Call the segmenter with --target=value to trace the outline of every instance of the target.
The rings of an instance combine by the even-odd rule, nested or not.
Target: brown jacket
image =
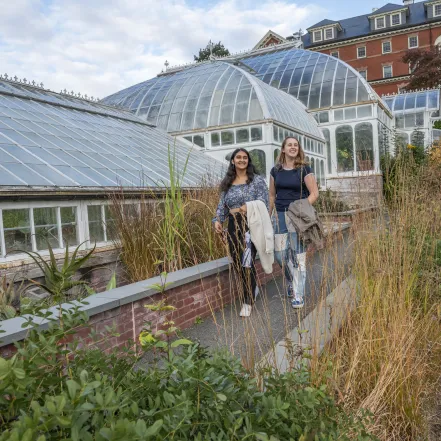
[[[323,226],[314,207],[309,203],[308,199],[301,199],[295,201],[290,204],[287,212],[286,212],[288,219],[288,223],[287,227],[290,232],[294,230],[307,246],[312,243],[318,249],[323,248],[323,241],[324,235]]]

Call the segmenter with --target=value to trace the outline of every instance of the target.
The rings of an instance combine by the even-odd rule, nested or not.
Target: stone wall
[[[139,334],[146,322],[151,322],[153,326],[160,327],[165,320],[173,320],[179,328],[184,329],[192,326],[197,318],[205,318],[233,301],[237,295],[236,282],[234,274],[230,272],[227,258],[199,265],[169,274],[166,281],[169,284],[162,295],[152,285],[161,284],[165,281],[158,277],[127,285],[86,298],[88,305],[80,307],[89,315],[88,326],[79,330],[77,336],[84,338],[86,344],[90,344],[89,334],[92,329],[98,333],[105,332],[106,327],[113,327],[120,336],[107,339],[105,343],[111,347],[122,347],[132,340],[137,341]],[[12,355],[16,351],[13,343],[25,339],[28,330],[20,328],[25,319],[18,317],[0,323],[0,329],[7,331],[0,335],[0,356],[6,357]],[[165,297],[169,304],[178,308],[166,317],[145,308],[146,304],[155,303]],[[273,278],[280,275],[280,269],[275,264],[273,274],[268,275],[263,272],[260,263],[257,264],[259,283],[263,285]],[[48,324],[47,320],[42,319],[38,322],[41,329],[47,328]],[[58,307],[53,307],[54,317],[58,315]]]

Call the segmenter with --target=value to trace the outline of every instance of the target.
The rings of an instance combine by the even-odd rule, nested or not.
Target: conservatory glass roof
[[[169,132],[180,132],[217,126],[251,122],[266,119],[273,119],[320,139],[324,139],[314,119],[302,104],[290,96],[267,85],[240,67],[221,61],[215,61],[196,65],[173,74],[162,75],[114,94],[101,101],[105,104],[122,106],[132,111],[139,117]]]
[[[383,99],[393,113],[419,110],[420,111],[425,111],[438,110],[440,107],[440,92],[439,88],[434,90],[430,90],[418,92],[402,93],[392,96],[385,96]]]
[[[166,133],[141,121],[129,112],[111,109],[96,103],[72,99],[30,87],[20,86],[19,92],[14,92],[15,85],[0,80],[0,186],[65,187],[161,187],[169,184],[168,145],[176,156],[177,169],[182,171],[190,154],[183,183],[183,187],[192,187],[200,185],[202,177],[211,169],[216,175],[222,165],[197,150],[192,150]]]
[[[241,58],[241,62],[253,69],[257,78],[277,89],[283,90],[298,99],[310,109],[316,109],[334,106],[348,105],[373,100],[381,101],[376,93],[361,75],[349,65],[338,59],[328,55],[301,49],[291,48],[282,50],[277,50],[259,55]]]

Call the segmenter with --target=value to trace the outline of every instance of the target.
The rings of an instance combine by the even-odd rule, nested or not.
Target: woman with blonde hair
[[[305,159],[305,155],[298,138],[289,136],[283,140],[280,154],[276,164],[270,172],[270,215],[276,209],[274,220],[275,244],[275,259],[282,268],[287,288],[287,294],[291,299],[292,308],[304,308],[304,294],[306,278],[306,248],[302,240],[298,236],[296,232],[288,232],[286,212],[292,202],[302,199],[307,199],[310,204],[314,204],[318,198],[318,187],[314,174]]]

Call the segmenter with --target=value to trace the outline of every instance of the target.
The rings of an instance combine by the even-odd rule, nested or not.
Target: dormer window
[[[317,30],[319,31],[314,31],[313,36],[314,42],[318,42],[322,41],[323,37],[322,36],[322,30]]]
[[[334,37],[334,28],[328,28],[324,30],[325,34],[325,40],[333,39]]]
[[[401,15],[400,13],[396,13],[391,15],[391,24],[392,26],[396,26],[401,24]]]
[[[433,6],[433,13],[434,17],[436,17],[441,16],[441,4],[436,4],[434,5]]]
[[[385,18],[384,16],[380,17],[375,18],[375,28],[378,29],[382,29],[386,27]]]

